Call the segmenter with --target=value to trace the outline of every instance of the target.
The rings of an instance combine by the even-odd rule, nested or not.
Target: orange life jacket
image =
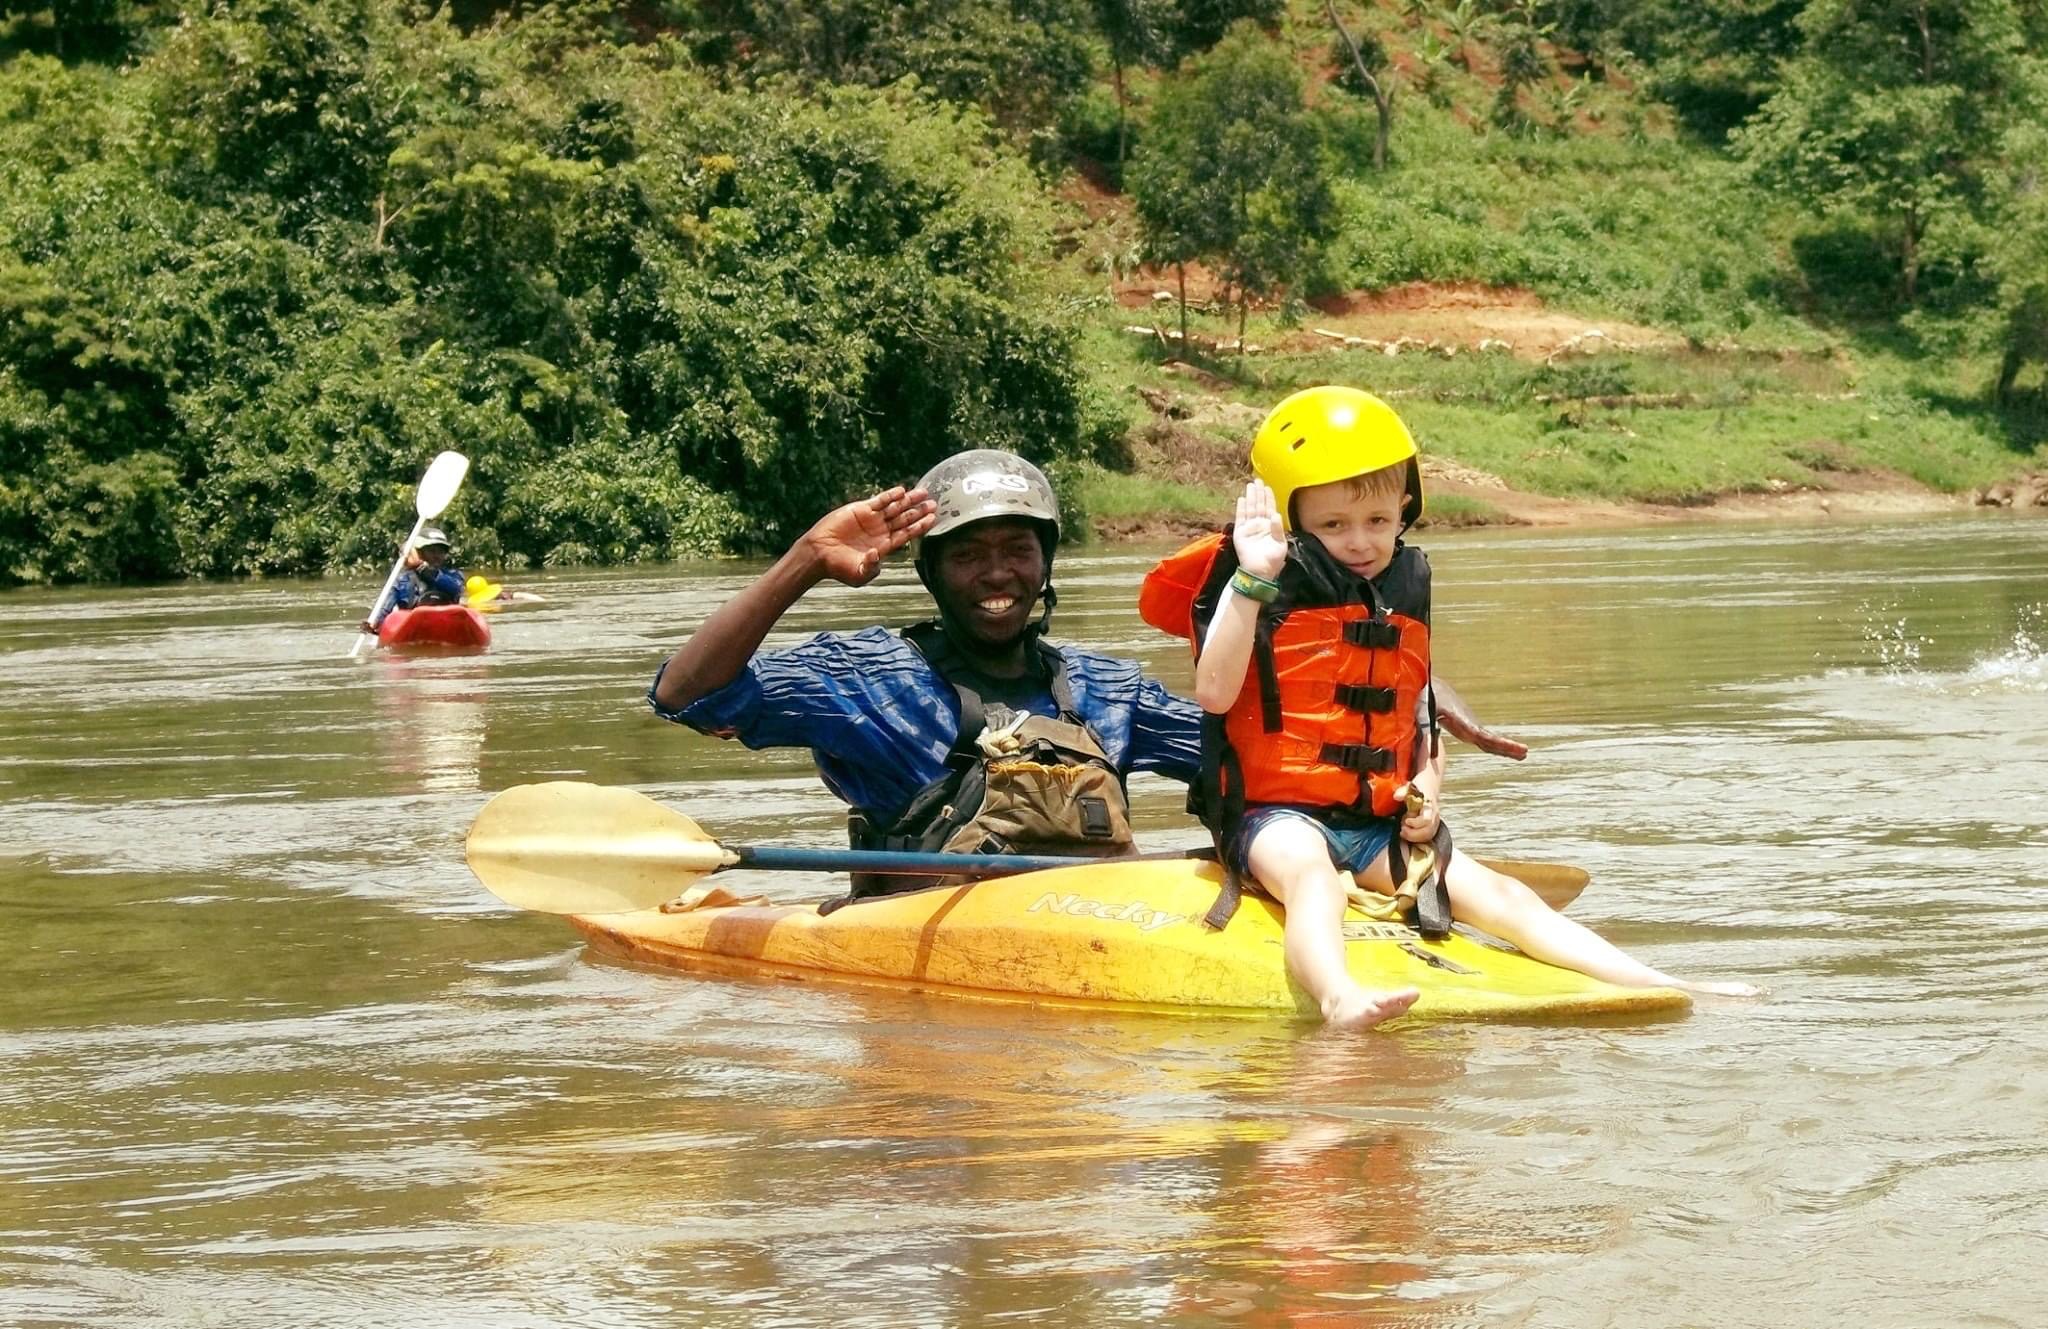
[[[1312,536],[1293,539],[1277,600],[1260,608],[1252,667],[1236,701],[1222,720],[1218,751],[1205,753],[1205,820],[1233,822],[1245,804],[1280,804],[1346,810],[1360,816],[1389,817],[1400,813],[1396,792],[1426,760],[1425,734],[1417,722],[1418,706],[1429,688],[1429,568],[1420,550],[1399,544],[1387,569],[1367,584],[1336,562]],[[1197,653],[1223,588],[1237,564],[1227,532],[1202,538],[1164,560],[1144,579],[1139,611],[1148,623],[1191,641]]]

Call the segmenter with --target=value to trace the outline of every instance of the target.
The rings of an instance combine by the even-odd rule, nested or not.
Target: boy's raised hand
[[[1271,580],[1277,578],[1286,561],[1287,543],[1273,491],[1262,481],[1254,479],[1246,485],[1243,495],[1237,500],[1233,530],[1233,544],[1240,566],[1252,574]]]

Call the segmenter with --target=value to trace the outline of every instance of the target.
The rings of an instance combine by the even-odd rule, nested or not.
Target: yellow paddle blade
[[[1515,860],[1486,858],[1478,860],[1482,865],[1522,881],[1554,909],[1562,910],[1582,892],[1590,881],[1590,873],[1574,865]]]
[[[480,811],[466,839],[466,859],[473,873],[497,898],[521,908],[549,913],[598,914],[650,909],[679,894],[700,876],[739,861],[685,815],[631,790],[579,782],[549,782],[516,786],[497,795]]]

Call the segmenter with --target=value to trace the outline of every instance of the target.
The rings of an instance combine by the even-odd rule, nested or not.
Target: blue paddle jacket
[[[399,576],[390,593],[380,601],[369,620],[374,628],[394,609],[410,609],[422,603],[460,604],[466,589],[466,576],[458,569],[445,565],[430,577],[426,568],[406,570]]]
[[[808,747],[827,786],[843,801],[876,819],[897,814],[922,787],[940,776],[958,728],[958,695],[916,648],[888,629],[876,627],[853,633],[824,632],[788,649],[757,653],[736,679],[679,710],[662,706],[650,688],[647,699],[658,715],[712,736],[739,739],[747,748]],[[1201,760],[1200,708],[1140,674],[1137,664],[1061,644],[1066,677],[1076,704],[1119,772],[1150,771],[1186,783],[1197,778]],[[1058,709],[1048,691],[1027,704],[1034,713],[1056,717]]]

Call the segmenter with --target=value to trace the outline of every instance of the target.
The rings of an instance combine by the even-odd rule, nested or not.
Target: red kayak
[[[393,610],[381,622],[377,633],[380,644],[388,647],[427,646],[480,649],[489,645],[491,634],[486,620],[473,609],[463,605],[442,605]]]

